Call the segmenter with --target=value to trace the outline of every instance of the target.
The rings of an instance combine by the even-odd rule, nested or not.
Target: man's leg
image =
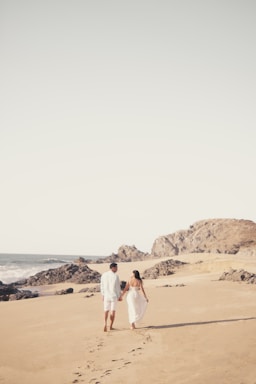
[[[107,323],[109,311],[107,309],[104,313],[104,332],[107,332]],[[110,318],[111,320],[111,317]]]
[[[110,330],[114,329],[113,328],[113,324],[115,319],[115,311],[111,311],[110,316]]]

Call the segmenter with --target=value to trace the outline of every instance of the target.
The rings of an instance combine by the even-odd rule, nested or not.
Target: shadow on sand
[[[210,321],[194,322],[186,323],[170,324],[162,325],[150,326],[144,328],[153,329],[161,329],[172,328],[189,326],[200,325],[204,325],[218,323],[235,322],[240,321],[255,320],[256,318],[256,317],[251,317],[247,318],[242,318],[230,319],[214,320]]]

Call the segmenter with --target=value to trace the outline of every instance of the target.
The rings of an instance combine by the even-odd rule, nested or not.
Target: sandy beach
[[[68,283],[36,288],[41,292],[41,297],[20,301],[0,302],[1,312],[0,320],[1,340],[0,363],[0,384],[61,384],[82,383],[103,384],[113,383],[204,384],[226,383],[239,384],[256,384],[256,285],[218,280],[222,273],[230,268],[243,269],[256,274],[256,260],[252,257],[240,257],[233,255],[193,254],[175,258],[190,263],[171,276],[152,280],[144,280],[144,286],[149,298],[149,304],[143,320],[134,331],[129,329],[126,300],[119,302],[113,331],[103,332],[103,306],[100,293],[91,294],[78,292],[87,285],[76,285]],[[127,263],[120,263],[118,273],[121,280],[127,280],[134,268],[142,271],[165,259]],[[110,268],[108,264],[91,264],[90,268],[102,273]],[[60,296],[52,293],[62,288],[74,287],[74,293]]]

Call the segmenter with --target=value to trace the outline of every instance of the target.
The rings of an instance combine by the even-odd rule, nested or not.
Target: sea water
[[[81,256],[74,255],[50,255],[28,254],[0,254],[0,281],[5,284],[9,284],[29,277],[34,275],[39,272],[50,269],[59,267],[64,264],[71,263],[78,259]],[[95,261],[102,256],[82,256],[85,259],[89,259]]]

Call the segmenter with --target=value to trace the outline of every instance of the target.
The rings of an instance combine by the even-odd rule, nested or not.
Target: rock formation
[[[256,253],[256,223],[248,220],[226,219],[212,219],[199,221],[190,226],[189,230],[181,230],[171,234],[157,238],[153,244],[152,250],[151,252],[153,257],[169,257],[180,254],[189,253],[201,253],[205,252],[210,253],[220,253],[235,254],[239,252],[250,253]]]
[[[145,260],[151,258],[151,256],[149,253],[145,253],[139,250],[134,246],[123,245],[119,247],[117,255],[113,253],[113,254],[105,258],[103,258],[99,260],[97,260],[97,263],[101,263],[122,262],[129,262],[134,261]]]
[[[99,293],[100,291],[100,283],[99,285],[92,287],[88,287],[82,288],[80,291],[79,289],[79,293],[87,292],[94,293]]]
[[[249,284],[256,284],[256,274],[248,272],[244,270],[243,269],[239,270],[230,269],[228,272],[224,272],[219,279],[220,280],[225,280],[237,282],[245,282]]]
[[[54,293],[57,295],[63,295],[70,294],[74,292],[73,288],[69,288],[65,289],[58,290]]]
[[[159,263],[158,263],[152,267],[147,269],[143,272],[142,277],[145,279],[156,279],[161,276],[167,276],[173,274],[175,269],[180,267],[186,263],[176,260],[171,259],[169,260],[163,261]]]
[[[34,293],[29,290],[21,290],[17,288],[14,284],[3,284],[0,280],[0,301],[5,301],[18,300],[30,298],[38,297],[38,293]]]
[[[35,275],[21,281],[16,282],[15,285],[30,286],[37,286],[42,285],[55,284],[68,281],[79,284],[92,283],[99,283],[100,281],[101,274],[89,268],[86,263],[82,262],[78,264],[66,264],[58,268],[52,269],[45,271],[40,272]]]

